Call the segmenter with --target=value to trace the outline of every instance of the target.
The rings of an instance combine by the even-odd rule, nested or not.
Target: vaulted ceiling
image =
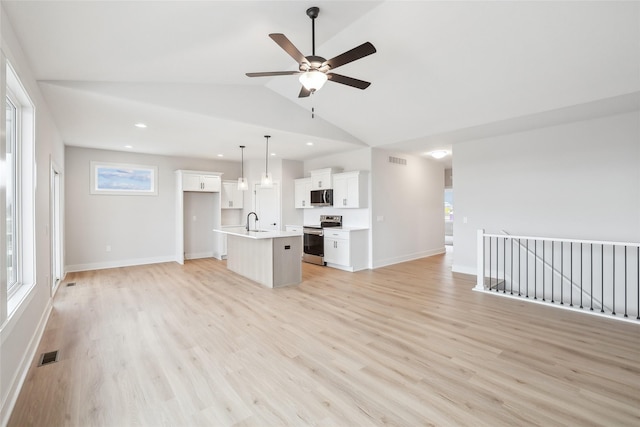
[[[639,2],[344,1],[49,1],[3,1],[4,14],[14,31],[67,145],[161,154],[214,158],[221,153],[225,159],[240,160],[239,145],[247,145],[246,158],[264,156],[264,134],[271,134],[270,147],[279,157],[302,160],[366,146],[385,147],[420,155],[431,149],[447,148],[460,141],[583,118],[640,108],[640,6]],[[306,55],[311,54],[311,21],[304,13],[309,6],[321,7],[316,24],[316,54],[330,58],[369,40],[378,49],[375,54],[341,67],[339,73],[372,82],[365,91],[330,82],[311,97],[299,99],[298,77],[247,78],[245,72],[295,70],[296,64],[267,34],[283,33]],[[149,125],[145,130],[133,127],[138,121]]]

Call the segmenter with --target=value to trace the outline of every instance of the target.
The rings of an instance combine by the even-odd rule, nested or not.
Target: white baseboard
[[[463,266],[457,265],[453,264],[455,265],[452,265],[452,272],[465,274],[475,276],[477,275],[477,269],[474,267]]]
[[[213,252],[209,251],[210,252],[185,253],[185,260],[195,259],[208,258],[214,257],[214,256]]]
[[[379,268],[400,263],[405,262],[412,261],[418,259],[432,256],[442,254],[446,252],[444,245],[442,247],[412,254],[409,254],[397,257],[374,261],[373,264],[373,268]]]
[[[35,356],[47,323],[53,307],[52,300],[49,300],[36,329],[30,340],[19,367],[16,371],[14,376],[11,380],[6,400],[2,404],[0,411],[0,426],[5,426],[7,425],[13,409],[25,380],[32,362]]]
[[[171,262],[175,262],[176,260],[174,256],[167,256],[163,257],[144,258],[134,259],[103,262],[72,265],[67,265],[65,270],[68,272],[74,272],[96,270],[131,266]]]

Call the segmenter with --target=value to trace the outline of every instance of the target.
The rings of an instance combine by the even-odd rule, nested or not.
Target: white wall
[[[511,234],[552,237],[633,242],[640,242],[640,113],[635,112],[456,144],[454,148],[453,165],[455,172],[454,271],[470,274],[476,273],[476,230],[482,228],[489,233],[500,233],[503,229]]]
[[[223,172],[223,179],[236,180],[240,170],[237,162],[161,156],[71,147],[66,148],[66,235],[67,271],[74,271],[175,260],[175,221],[176,195],[175,170],[180,169]],[[158,166],[158,196],[90,195],[90,161],[115,162]],[[107,244],[111,247],[111,252],[106,251]]]
[[[299,225],[303,223],[303,213],[301,209],[295,209],[295,185],[294,180],[303,176],[303,161],[283,160],[282,165],[282,193],[281,197],[282,211],[282,223],[283,227],[287,225]]]
[[[0,95],[4,100],[6,75],[5,58],[11,63],[35,106],[35,156],[37,176],[35,195],[35,240],[36,268],[35,285],[12,316],[5,321],[0,318],[0,425],[4,425],[7,421],[23,380],[31,363],[51,308],[52,295],[50,278],[51,242],[49,234],[50,215],[49,200],[50,178],[50,161],[55,162],[62,170],[63,181],[65,178],[64,145],[50,113],[41,95],[40,91],[3,10],[0,7],[0,43],[2,51],[0,55]],[[5,137],[5,119],[0,121],[0,134]],[[4,233],[0,233],[0,243],[3,248],[6,244]],[[6,285],[6,278],[2,283],[3,290]],[[0,266],[4,269],[5,263],[0,261]],[[0,217],[4,222],[5,217],[3,213]]]
[[[372,263],[374,268],[444,252],[444,169],[441,163],[421,157],[380,149],[372,149],[372,162]],[[390,163],[389,156],[399,157],[407,160],[406,166]]]

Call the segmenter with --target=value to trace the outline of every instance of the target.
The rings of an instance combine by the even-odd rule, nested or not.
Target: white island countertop
[[[212,231],[220,233],[248,238],[253,239],[269,239],[290,237],[297,236],[302,236],[301,232],[288,231],[270,230],[255,230],[247,231],[245,227],[226,227],[223,229],[215,229]]]

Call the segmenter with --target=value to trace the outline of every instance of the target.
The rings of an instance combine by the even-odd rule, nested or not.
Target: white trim
[[[152,264],[170,262],[176,262],[175,256],[165,256],[163,257],[143,258],[124,260],[113,261],[92,263],[71,265],[66,265],[66,272],[75,272],[96,270],[114,268]]]
[[[584,314],[612,320],[621,321],[631,323],[638,325],[638,320],[632,317],[627,317],[605,314],[595,310],[592,311],[587,309],[571,306],[566,304],[552,303],[548,301],[544,301],[531,298],[525,298],[521,296],[514,295],[482,289],[472,288],[473,291],[489,294],[496,296],[507,298],[523,302],[538,304],[554,309],[562,309]]]
[[[483,237],[494,237],[506,239],[512,239],[546,241],[573,243],[591,244],[606,245],[627,246],[631,246],[640,247],[640,243],[634,242],[621,242],[605,241],[589,240],[573,239],[555,238],[543,237],[525,236],[521,236],[506,234],[491,234],[485,233]],[[482,230],[478,230],[479,233]]]
[[[185,253],[185,260],[193,259],[210,258],[214,257],[214,255],[212,251],[208,251],[208,252]]]
[[[14,376],[11,380],[6,397],[6,400],[1,403],[0,410],[0,426],[6,426],[8,422],[29,370],[31,363],[35,356],[43,335],[53,307],[52,300],[49,300],[36,329],[30,340],[19,367],[16,371]],[[12,328],[3,328],[0,332],[2,335],[2,342],[10,333]],[[22,304],[19,306],[23,307],[28,304]]]
[[[456,264],[452,265],[452,272],[457,273],[475,276],[477,275],[477,271],[476,268],[466,266],[458,265],[454,265]]]
[[[425,251],[420,252],[397,257],[378,260],[373,263],[373,267],[374,269],[410,261],[432,256],[446,253],[446,249],[443,245],[442,247]]]

